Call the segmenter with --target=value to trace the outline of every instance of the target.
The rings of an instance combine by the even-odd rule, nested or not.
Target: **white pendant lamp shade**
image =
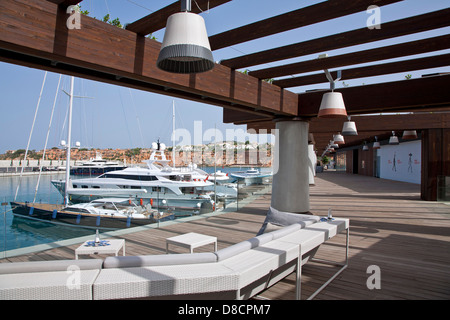
[[[398,145],[399,143],[398,137],[394,135],[396,134],[395,133],[393,130],[392,134],[394,134],[390,137],[389,142],[390,145]]]
[[[339,145],[334,142],[335,141],[330,140],[329,146],[332,148],[339,148]]]
[[[343,136],[339,133],[337,135],[333,135],[333,139],[336,144],[340,145],[345,144],[345,141]]]
[[[411,139],[416,139],[418,137],[417,134],[416,130],[405,130],[403,133],[402,139],[406,140]]]
[[[169,16],[167,23],[164,38],[157,62],[158,68],[168,72],[185,74],[190,73],[198,73],[210,70],[214,67],[214,62],[208,38],[204,21],[202,17],[196,14],[189,12],[180,12]]]
[[[375,140],[376,140],[373,145],[373,149],[380,149],[381,147],[380,142],[379,144],[377,136],[375,136]]]
[[[318,114],[318,117],[326,118],[347,117],[347,115],[342,95],[340,92],[328,92],[323,95],[320,107]]]
[[[368,151],[369,149],[370,148],[366,145],[364,145],[362,149],[364,151]]]
[[[344,121],[343,127],[341,133],[344,136],[353,136],[358,135],[355,122],[350,120],[345,122]]]

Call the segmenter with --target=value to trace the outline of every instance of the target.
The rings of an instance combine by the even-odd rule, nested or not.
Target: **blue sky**
[[[172,100],[176,103],[176,126],[193,132],[194,121],[202,121],[203,131],[215,126],[225,134],[225,129],[238,128],[245,129],[245,126],[236,126],[222,123],[222,108],[214,106],[147,92],[81,79],[75,79],[75,95],[92,97],[92,99],[74,99],[73,139],[81,142],[82,147],[111,148],[148,147],[159,137],[167,144],[171,145],[170,138],[172,130]],[[0,62],[0,109],[2,116],[0,120],[0,153],[13,149],[25,148],[27,143],[45,71]],[[320,2],[320,1],[281,0],[276,2],[267,0],[234,0],[203,14],[209,36],[259,20]],[[293,43],[364,27],[369,16],[365,11],[357,14],[251,41],[213,52],[216,61]],[[173,2],[173,0],[85,0],[81,3],[83,10],[88,10],[92,17],[101,18],[109,12],[111,19],[119,17],[122,24],[132,22]],[[41,150],[44,145],[59,75],[54,73],[48,73],[30,146],[31,149]],[[448,7],[448,0],[408,0],[381,8],[381,23],[386,22],[441,9]],[[48,147],[58,146],[60,139],[66,139],[66,131],[63,127],[68,101],[67,95],[59,91]],[[450,33],[450,28],[442,28],[436,30],[327,52],[328,56],[372,48],[376,45],[387,45]],[[403,80],[406,73],[365,79],[346,80],[346,84],[353,86],[388,81]],[[317,54],[249,68],[251,70],[269,66],[317,58]],[[302,92],[309,89],[328,88],[327,83],[290,89],[295,92]],[[450,72],[450,67],[414,72],[409,72],[414,78],[437,70]],[[62,76],[63,87],[68,92],[70,77]],[[160,42],[163,38],[164,29],[154,34]],[[435,55],[432,53],[413,57]],[[444,50],[439,53],[448,53],[450,50]],[[341,81],[336,87],[343,86]]]

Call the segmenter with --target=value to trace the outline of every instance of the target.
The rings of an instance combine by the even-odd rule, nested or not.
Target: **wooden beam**
[[[250,72],[249,74],[255,77],[263,79],[276,77],[286,75],[301,73],[334,68],[350,65],[388,59],[395,58],[403,56],[423,53],[441,50],[450,48],[450,35],[444,35],[435,37],[393,45],[372,49],[349,53],[320,59],[316,59],[275,67]]]
[[[358,133],[365,133],[373,136],[380,132],[400,131],[409,130],[416,130],[446,128],[450,130],[450,112],[419,112],[421,113],[399,114],[378,115],[356,116],[352,116],[351,120],[355,122]],[[331,135],[341,131],[343,124],[347,119],[325,118],[312,118],[309,122],[309,132],[319,136],[319,134]],[[261,129],[275,129],[275,121],[260,119],[262,120],[247,123],[248,128]],[[236,124],[245,124],[239,122]]]
[[[63,7],[67,7],[71,5],[75,5],[81,2],[83,0],[48,0],[48,1],[58,5],[62,5]]]
[[[302,56],[310,54],[332,50],[371,42],[415,33],[445,27],[450,25],[450,19],[448,19],[450,12],[450,8],[441,10],[412,17],[385,23],[384,22],[381,29],[373,29],[363,28],[294,44],[267,50],[230,59],[222,60],[221,64],[229,67],[233,69],[237,69]]]
[[[181,6],[179,0],[163,8],[127,25],[126,28],[128,30],[144,36],[150,34],[159,30],[165,28],[167,19],[171,15],[180,12]],[[205,11],[213,8],[223,4],[232,0],[196,0],[197,5],[193,4],[191,12],[200,14],[201,10]]]
[[[209,39],[212,50],[216,50],[244,42],[260,38],[282,32],[301,27],[355,13],[366,10],[371,5],[383,6],[404,0],[355,0],[351,1],[343,0],[334,0],[332,1],[327,1],[296,10],[240,27],[211,36]]]
[[[165,72],[155,67],[161,44],[156,41],[140,36],[134,33],[86,16],[82,16],[80,29],[67,30],[66,23],[68,14],[53,3],[43,0],[30,0],[25,2],[10,0],[1,0],[0,8],[0,60],[70,74],[125,86],[133,86],[138,89],[181,97],[188,99],[257,113],[268,114],[296,115],[298,108],[298,95],[239,72],[235,72],[224,66],[216,65],[213,70],[201,74],[182,75]]]
[[[441,55],[426,57],[382,64],[379,64],[363,67],[341,70],[341,75],[340,80],[345,80],[383,75],[416,70],[420,70],[446,66],[450,65],[450,53]],[[324,72],[316,74],[306,76],[289,78],[273,81],[273,84],[277,85],[283,88],[290,87],[294,87],[319,83],[329,82]],[[337,79],[337,72],[330,72],[333,79]],[[447,39],[450,47],[450,35]]]
[[[446,89],[450,88],[450,75],[441,75],[400,81],[353,87],[340,88],[334,91],[342,92],[348,115],[357,114],[408,110],[415,108],[419,111],[426,111],[426,107],[435,106],[446,106],[450,105],[450,91]],[[324,91],[317,91],[299,94],[299,109],[298,116],[313,117],[317,115]]]

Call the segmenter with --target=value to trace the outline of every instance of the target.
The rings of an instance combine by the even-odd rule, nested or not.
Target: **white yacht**
[[[149,203],[154,207],[184,209],[189,210],[196,209],[202,212],[212,211],[214,205],[209,193],[205,188],[210,187],[214,184],[197,172],[185,170],[175,170],[167,165],[168,161],[164,154],[165,145],[158,143],[152,145],[153,152],[149,160],[146,160],[147,168],[134,167],[108,172],[94,178],[71,179],[67,191],[69,199],[72,203],[86,202],[95,199],[107,197],[120,197],[141,199],[145,204]],[[53,180],[52,183],[63,195],[65,191],[65,180]]]
[[[272,176],[272,172],[267,172],[263,173],[258,169],[252,168],[245,171],[236,171],[231,173],[231,176],[238,179],[239,180],[244,180],[246,185],[258,184],[262,184],[262,179],[266,177]]]
[[[121,170],[126,168],[126,166],[116,161],[110,161],[102,158],[102,155],[98,152],[96,152],[96,157],[92,158],[88,161],[84,162],[79,165],[72,166],[70,170],[70,175],[92,176],[96,176],[104,173],[117,170]]]

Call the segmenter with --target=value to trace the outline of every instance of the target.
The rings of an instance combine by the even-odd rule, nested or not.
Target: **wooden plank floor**
[[[333,210],[333,216],[350,218],[350,240],[349,267],[315,298],[330,300],[391,299],[450,299],[450,205],[442,203],[421,201],[419,185],[335,172],[325,172],[317,175],[315,180],[316,184],[310,188],[310,198],[311,210],[315,215],[326,215],[329,208]],[[224,214],[123,235],[126,240],[126,255],[161,254],[165,253],[165,238],[189,232],[196,232],[218,237],[219,249],[249,238],[255,235],[261,226],[270,203],[270,193],[260,196],[237,212],[231,212]],[[337,267],[309,263],[303,268],[302,287],[302,298],[309,296],[336,271]],[[0,262],[47,260],[56,259],[73,259],[75,250],[80,244],[75,244],[70,246],[51,249],[36,253],[3,259]],[[341,234],[329,241],[319,249],[316,257],[343,262],[345,251],[345,235]],[[289,276],[260,295],[272,299],[286,300],[295,299],[295,291],[294,274]],[[368,289],[366,282],[371,274],[367,273],[367,268],[373,264],[380,268],[380,289]],[[186,249],[171,246],[171,250],[186,253]],[[206,246],[195,251],[210,251],[213,246]]]

